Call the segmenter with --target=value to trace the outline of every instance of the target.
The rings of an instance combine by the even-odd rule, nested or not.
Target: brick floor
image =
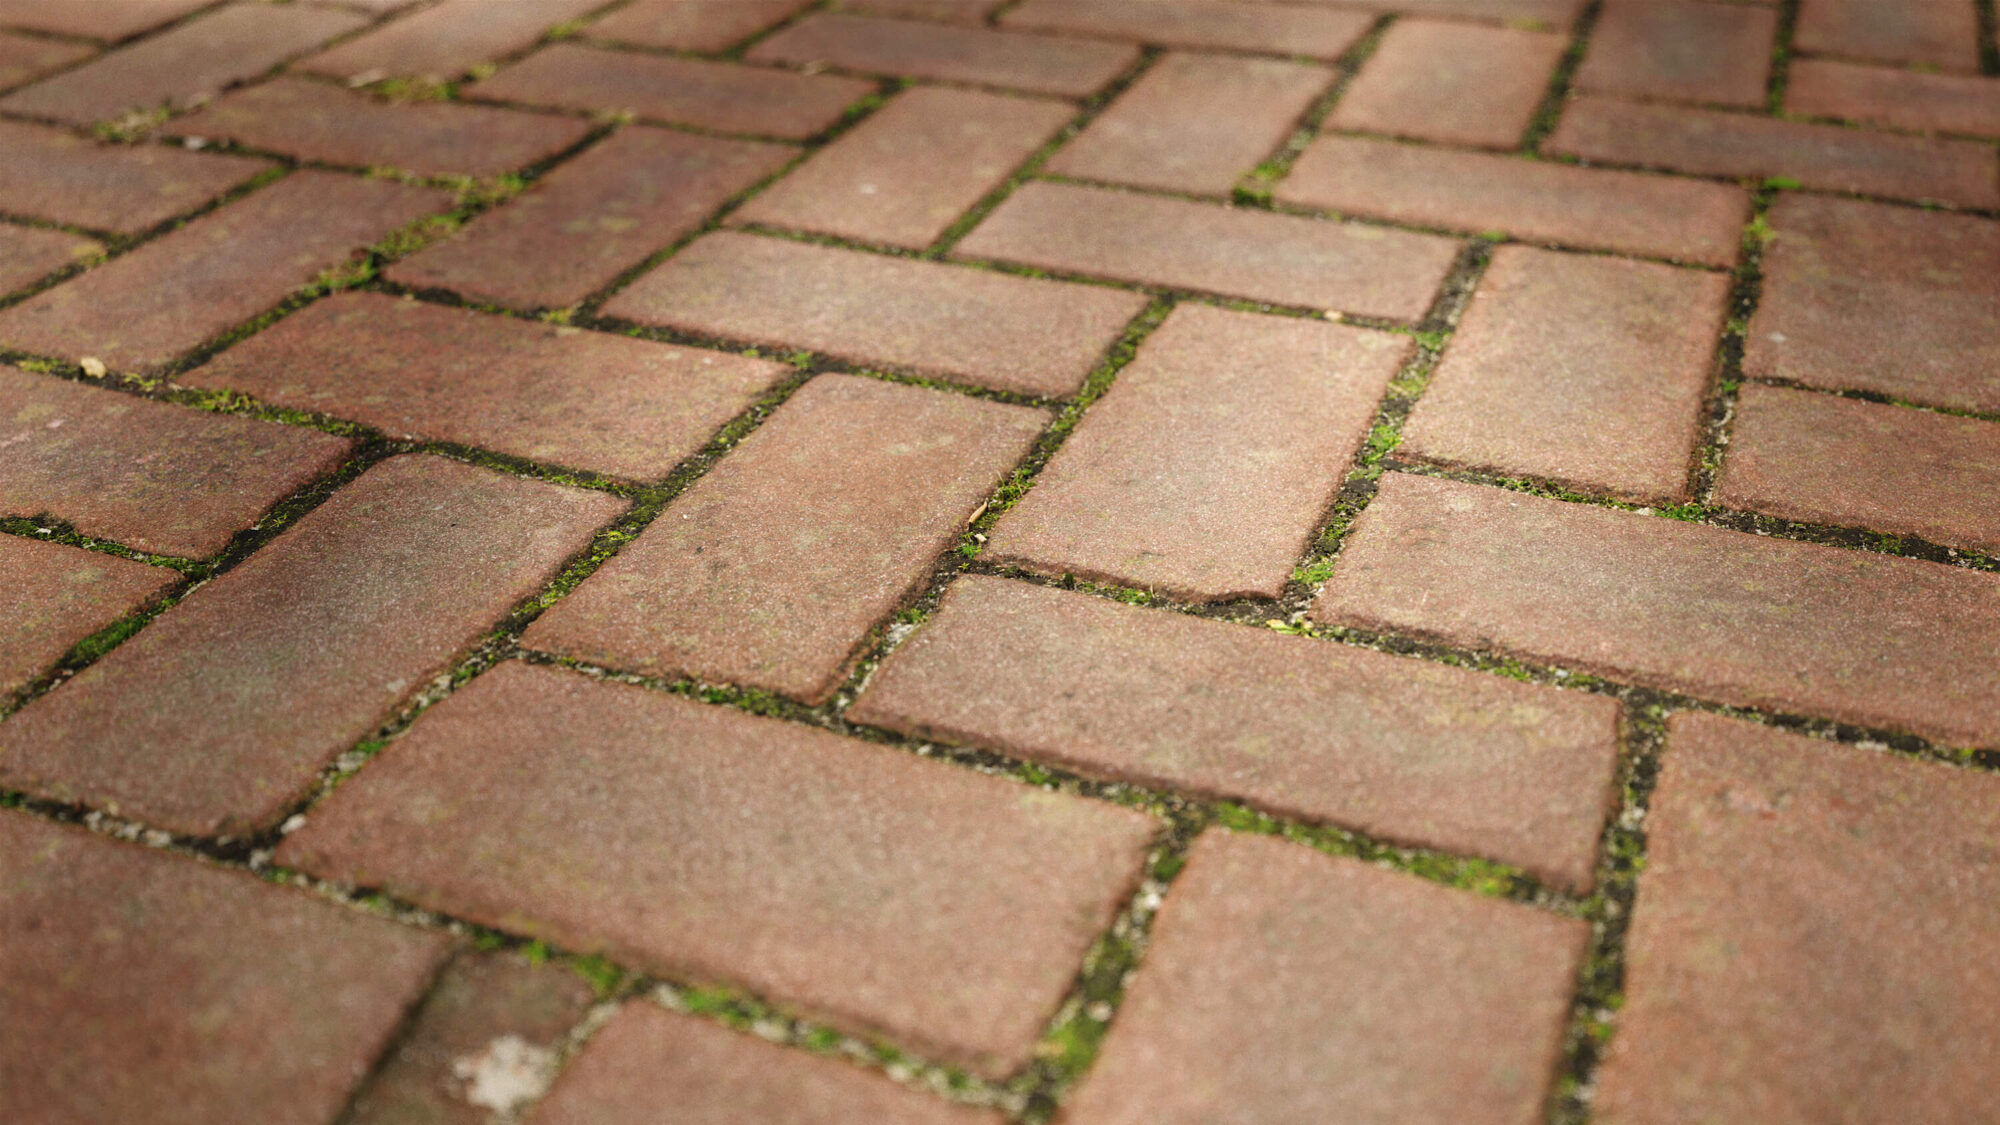
[[[983,25],[987,19],[1005,0],[831,0],[829,10],[912,19],[920,19],[951,23]]]
[[[1880,4],[1872,0],[1801,0],[1793,44],[1800,51],[1893,63],[1925,65],[1949,71],[1973,72],[1978,69],[1978,32],[1975,6],[1949,3]]]
[[[1616,96],[1762,108],[1779,15],[1775,10],[1707,0],[1612,0],[1605,8],[1592,33],[1590,47],[1575,77],[1574,89]]]
[[[90,239],[58,230],[0,224],[0,295],[27,287],[55,272],[101,252],[102,245]]]
[[[1327,123],[1331,127],[1502,149],[1516,148],[1547,90],[1554,67],[1568,44],[1562,36],[1543,32],[1411,19],[1394,23],[1341,99]]]
[[[809,5],[812,0],[638,0],[590,23],[585,33],[593,38],[676,50],[715,52],[730,48],[785,19]]]
[[[1135,47],[1094,41],[833,13],[815,14],[758,43],[746,56],[750,61],[829,65],[853,71],[960,82],[1056,95],[1085,96],[1098,91],[1138,59]]]
[[[1789,65],[1785,107],[1794,113],[1917,130],[2000,137],[2000,81],[1985,76],[1933,74],[1830,60],[1799,58]]]
[[[49,670],[70,648],[140,607],[180,580],[177,572],[131,560],[63,545],[9,536],[0,539],[0,608],[10,627],[0,642],[0,700],[12,695]]]
[[[0,32],[0,89],[21,85],[44,74],[83,59],[96,52],[86,45]]]
[[[125,38],[181,17],[212,4],[215,0],[94,0],[87,4],[50,4],[43,0],[0,0],[0,26],[23,28],[52,33],[113,40]]]
[[[167,146],[101,144],[64,131],[0,120],[0,210],[114,233],[139,234],[179,214],[190,212],[274,165],[261,159],[215,154],[199,154]]]
[[[1395,11],[1421,16],[1432,16],[1482,21],[1541,30],[1567,30],[1585,8],[1586,0],[1394,0]],[[1341,2],[1345,0],[1313,0],[1314,3]]]
[[[1121,0],[1026,0],[1003,14],[1000,25],[1010,29],[1075,34],[1179,47],[1208,47],[1327,59],[1337,59],[1366,33],[1375,20],[1365,12],[1270,6],[1246,9],[1230,0],[1152,0],[1141,7]]]
[[[479,65],[535,45],[549,28],[605,6],[605,0],[521,0],[497,6],[483,0],[444,0],[436,5],[385,24],[304,61],[299,68],[342,79],[405,76],[443,81],[453,79]]]

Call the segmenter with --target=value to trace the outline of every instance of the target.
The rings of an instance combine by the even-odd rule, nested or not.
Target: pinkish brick
[[[795,139],[811,138],[839,121],[847,107],[877,88],[871,81],[831,75],[805,74],[719,62],[556,44],[468,88],[467,96],[600,112],[628,112],[647,119],[722,131]]]
[[[412,694],[451,666],[520,600],[536,591],[624,505],[616,498],[513,477],[434,457],[404,456],[377,465],[252,557],[205,586],[96,663],[0,725],[0,785],[127,815],[161,829],[199,835],[239,834],[271,828],[307,793],[322,766],[379,728]]]
[[[497,5],[488,0],[445,0],[429,8],[383,24],[367,33],[305,60],[298,68],[343,79],[405,76],[442,81],[454,79],[478,65],[534,46],[551,26],[575,19],[607,4],[605,0],[511,0]]]
[[[2000,80],[1982,75],[1943,75],[1817,59],[1794,59],[1789,66],[1785,108],[1794,113],[1916,130],[2000,137]]]
[[[1278,816],[1350,827],[1400,844],[1482,855],[1520,866],[1553,885],[1582,894],[1591,887],[1599,834],[1612,802],[1619,706],[1607,697],[1527,685],[1466,670],[995,578],[968,575],[951,585],[937,615],[880,667],[846,718],[917,737],[986,749],[1103,778],[1248,803]]]
[[[1018,89],[1079,98],[1097,92],[1139,59],[1138,48],[1126,45],[916,21],[901,21],[835,13],[815,14],[758,43],[746,56],[749,61],[833,66],[848,70]]]
[[[416,1000],[450,947],[447,936],[404,926],[207,864],[0,809],[0,996],[9,1017],[0,1023],[0,1085],[7,1090],[9,1120],[19,1125],[144,1121],[152,1125],[316,1125],[338,1118],[351,1090],[394,1036],[406,1008]]]
[[[824,375],[812,381],[680,498],[650,527],[526,631],[525,645],[649,675],[726,682],[761,688],[818,705],[832,697],[871,631],[921,588],[938,559],[1049,421],[1042,411],[846,375]]]
[[[58,270],[102,252],[103,247],[95,241],[60,230],[0,224],[0,294],[12,292],[39,281]]]
[[[200,154],[162,145],[101,144],[66,131],[0,120],[0,210],[111,232],[137,235],[173,217],[192,210],[275,165],[265,160],[237,156]]]
[[[94,355],[114,370],[135,371],[158,365],[265,310],[291,292],[313,281],[322,269],[340,264],[351,252],[432,211],[449,206],[448,194],[387,181],[361,179],[306,169],[97,268],[0,313],[0,342],[20,349],[70,359]]]
[[[1768,118],[1735,112],[1635,104],[1587,95],[1572,100],[1546,147],[1551,152],[1609,163],[1664,168],[1693,174],[1742,178],[1788,177],[1809,188],[1980,207],[2000,207],[2000,158],[1991,146],[1980,142],[1906,136]]]
[[[1312,613],[1322,622],[1436,638],[1457,645],[1513,654],[1728,703],[1816,715],[1863,725],[1904,730],[1955,744],[2000,747],[2000,676],[1970,654],[2000,652],[2000,576],[1921,561],[1749,534],[1433,478],[1390,474],[1351,532],[1333,578]]]
[[[1210,832],[1198,840],[1153,929],[1148,948],[1096,1065],[1064,1108],[1069,1125],[1187,1125],[1223,1121],[1449,1121],[1466,1125],[1524,1125],[1540,1121],[1561,1057],[1572,983],[1590,930],[1583,921],[1424,882],[1412,876],[1267,837]]]
[[[809,5],[813,0],[638,0],[587,26],[585,34],[594,38],[676,50],[708,52],[723,51],[771,27]]]
[[[693,983],[728,983],[844,1030],[879,1036],[996,1079],[1020,1069],[1067,992],[1087,952],[1134,888],[1158,822],[1134,811],[1030,787],[796,724],[555,669],[507,662],[431,709],[370,768],[335,792],[278,851],[278,862],[342,882],[379,887],[424,905]]]
[[[1383,133],[1508,150],[1518,144],[1548,90],[1554,68],[1569,44],[1565,37],[1551,33],[1414,19],[1395,22],[1342,96],[1327,123],[1329,127]]]
[[[658,480],[705,445],[714,433],[792,371],[775,362],[515,319],[369,293],[347,293],[313,304],[181,377],[188,386],[246,392],[271,405],[326,413],[360,422],[401,438],[453,442],[528,459],[637,480]]]
[[[1628,97],[1763,108],[1778,19],[1776,10],[1708,0],[1610,0],[1592,31],[1589,48],[1572,87],[1580,91]]]
[[[1035,487],[996,524],[989,546],[996,560],[1040,573],[1107,581],[1197,601],[1280,596],[1345,479],[1389,381],[1413,348],[1407,338],[1320,321],[1257,315],[1187,303],[1173,312],[1038,476]]]
[[[386,273],[391,280],[415,288],[442,287],[474,298],[528,308],[572,306],[698,227],[730,199],[779,170],[797,154],[791,146],[716,138],[636,126],[625,128],[551,171],[522,195],[481,216],[459,232],[395,264]]]
[[[1223,195],[1293,134],[1307,108],[1332,83],[1335,73],[1324,67],[1277,60],[1175,52],[1161,58],[1046,164],[1047,171],[1063,175],[1177,191]]]
[[[1864,202],[1787,194],[1769,212],[1775,238],[1764,257],[1762,296],[1746,337],[1744,370],[1752,376],[1783,378],[1827,389],[1860,389],[1927,404],[2000,413],[2000,222]]]
[[[1240,3],[1235,0],[1151,0],[1141,5],[1125,0],[1028,0],[1006,11],[1000,23],[1006,28],[1132,40],[1174,47],[1208,47],[1327,59],[1338,58],[1367,32],[1376,18],[1369,13]]]
[[[972,25],[984,25],[989,17],[1005,0],[832,0],[827,10],[906,19],[918,19]]]
[[[810,245],[723,231],[699,239],[604,306],[607,315],[770,345],[808,348],[859,363],[880,364],[1027,394],[1054,396],[1074,393],[1147,301],[1139,294]]]
[[[1900,3],[1885,3],[1880,0],[1801,0],[1793,44],[1796,51],[1900,64],[1929,66],[1973,74],[1979,70],[1979,33],[1976,4],[1954,0],[1910,0]]]
[[[53,33],[111,40],[122,39],[182,17],[198,9],[212,5],[215,0],[90,0],[86,3],[51,3],[47,0],[0,0],[0,25]]]
[[[1648,848],[1627,948],[1623,1007],[1602,1076],[1593,1120],[1609,1123],[1898,1121],[1967,1122],[2000,1119],[2000,1090],[1988,1078],[2000,1034],[2000,871],[1993,854],[2000,831],[2000,778],[1708,715],[1682,712],[1670,720],[1662,776],[1646,817]]]
[[[1576,21],[1588,0],[1393,0],[1388,6],[1407,15],[1482,21],[1538,30],[1566,30]],[[1353,6],[1352,0],[1303,0],[1303,2],[1344,7]]]
[[[913,249],[924,249],[1018,168],[1078,112],[1070,103],[939,87],[914,87],[897,95],[887,105],[730,216],[732,220],[795,228]]]
[[[1410,320],[1423,316],[1458,253],[1457,243],[1441,237],[1066,184],[1032,183],[1020,188],[957,247],[955,256],[1009,261],[1063,272],[1240,297],[1275,304]]]
[[[50,40],[0,31],[0,89],[14,87],[80,60],[94,53],[94,49],[86,45]],[[0,18],[4,18],[4,8],[0,8]]]
[[[142,606],[180,580],[178,572],[111,555],[10,535],[0,535],[0,619],[9,623],[0,637],[0,702],[41,676],[75,645]]]

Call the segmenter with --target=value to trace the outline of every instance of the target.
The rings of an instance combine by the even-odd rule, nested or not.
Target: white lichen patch
[[[505,1035],[491,1041],[482,1052],[457,1059],[453,1064],[453,1074],[466,1084],[462,1097],[471,1105],[506,1114],[540,1098],[552,1083],[557,1071],[557,1056],[552,1050],[534,1045],[516,1035]]]

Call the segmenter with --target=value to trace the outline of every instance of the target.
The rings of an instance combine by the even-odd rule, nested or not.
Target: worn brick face
[[[50,40],[0,31],[0,89],[20,85],[44,74],[80,60],[94,53],[94,49],[86,45]],[[4,20],[4,11],[0,11],[0,20]]]
[[[1082,97],[1098,91],[1138,59],[1137,47],[1053,36],[834,13],[815,14],[758,43],[746,56],[750,61],[830,65],[850,70],[1018,89],[1038,93]]]
[[[1394,10],[1412,15],[1481,21],[1542,30],[1567,30],[1585,7],[1586,0],[1394,0]],[[1324,3],[1330,0],[1312,0],[1316,3]]]
[[[1611,0],[1591,32],[1589,50],[1575,77],[1574,89],[1618,96],[1762,108],[1778,18],[1776,10],[1708,0]]]
[[[267,161],[239,156],[198,154],[167,146],[102,144],[81,138],[71,132],[0,120],[0,210],[123,234],[138,234],[178,214],[189,212],[273,165]]]
[[[49,3],[45,0],[0,0],[0,25],[100,39],[122,39],[181,17],[211,4],[214,0],[92,0],[88,3]]]
[[[1340,56],[1370,28],[1374,17],[1364,12],[1267,5],[1246,5],[1227,0],[1153,0],[1140,6],[1125,0],[1028,0],[1007,10],[1000,23],[1008,29],[1051,32],[1130,40],[1177,47],[1209,47],[1328,59]]]
[[[987,16],[999,7],[1003,0],[832,0],[828,10],[909,19],[919,19],[961,24],[984,25]]]
[[[407,76],[437,80],[454,79],[474,66],[533,46],[550,27],[604,6],[606,0],[515,0],[497,5],[486,0],[446,0],[434,6],[389,23],[302,62],[299,68],[339,78]]]
[[[595,38],[677,50],[712,52],[723,51],[770,27],[810,4],[813,0],[638,0],[590,24],[585,33]]]
[[[0,703],[49,670],[70,648],[158,596],[180,579],[178,573],[124,558],[12,535],[0,535],[0,618],[9,624],[0,638]]]
[[[1546,92],[1555,67],[1568,43],[1564,36],[1542,32],[1412,19],[1395,22],[1336,105],[1328,126],[1494,148],[1515,148]]]
[[[1791,112],[1907,129],[2000,137],[2000,82],[1988,76],[1931,74],[1880,66],[1861,65],[1832,60],[1793,59],[1787,71],[1786,106]]]
[[[1910,3],[1885,4],[1875,0],[1801,0],[1793,42],[1795,50],[1907,65],[1922,65],[1966,73],[1977,72],[1979,32],[1976,5],[1932,0]]]
[[[0,295],[27,287],[53,273],[99,252],[104,248],[99,243],[64,231],[0,224]]]

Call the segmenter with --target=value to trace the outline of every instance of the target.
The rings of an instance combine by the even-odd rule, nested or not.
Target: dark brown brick
[[[1573,83],[1576,90],[1619,96],[1763,108],[1778,17],[1776,10],[1708,0],[1613,0],[1606,5],[1591,34],[1589,49]]]
[[[1369,29],[1375,19],[1369,13],[1266,5],[1247,5],[1228,0],[1154,0],[1138,6],[1126,0],[1027,0],[1003,14],[1001,25],[1011,29],[1086,35],[1181,47],[1211,47],[1328,59],[1339,57]]]
[[[165,23],[212,4],[215,0],[91,0],[87,3],[50,3],[46,0],[0,0],[0,25],[62,34],[114,40],[122,39]]]
[[[306,169],[0,314],[0,342],[25,350],[70,359],[94,355],[114,370],[134,371],[160,365],[266,309],[360,247],[429,212],[450,206],[447,193],[388,181],[359,179]]]
[[[635,540],[527,630],[524,644],[644,674],[743,684],[819,704],[834,695],[868,633],[923,584],[936,560],[1049,421],[1041,411],[852,376],[824,375],[809,383]]]
[[[832,0],[828,10],[898,18],[921,19],[952,23],[984,25],[988,15],[999,7],[1005,0]]]
[[[810,4],[813,0],[638,0],[589,25],[585,33],[593,38],[687,51],[712,52],[725,50],[772,26]]]
[[[51,40],[4,32],[0,32],[0,89],[13,87],[89,56],[95,50],[85,45]],[[4,19],[4,9],[0,7],[0,19]]]
[[[1136,61],[1140,54],[1134,46],[915,21],[902,21],[836,13],[815,14],[758,43],[746,56],[750,61],[829,65],[856,71],[1011,88],[1050,94],[1080,97],[1097,92]]]
[[[639,481],[660,479],[792,370],[774,362],[495,316],[368,293],[336,295],[293,315],[181,378],[188,386],[243,391],[273,405],[325,412],[374,426],[400,437],[448,441]]]
[[[1047,171],[1063,175],[1179,191],[1224,195],[1293,133],[1306,109],[1331,84],[1335,73],[1323,67],[1280,60],[1175,52],[1165,55],[1047,163]]]
[[[90,667],[0,725],[0,783],[50,798],[104,808],[171,831],[205,835],[241,833],[271,827],[306,793],[321,767],[378,727],[415,691],[446,670],[520,599],[535,591],[624,504],[612,496],[570,490],[431,457],[405,456],[374,467],[253,557],[217,578]]]
[[[795,228],[915,249],[925,248],[1026,161],[1078,111],[1070,103],[940,87],[914,87],[897,95],[887,105],[733,214],[732,220]]]
[[[1862,389],[1930,405],[2000,412],[2000,222],[1871,203],[1787,194],[1771,210],[1769,220],[1777,236],[1764,256],[1762,295],[1745,343],[1744,371],[1754,376],[1778,377],[1830,389]]]
[[[1905,730],[1956,744],[2000,747],[2000,670],[1967,654],[2000,652],[2000,576],[1915,560],[1759,536],[1443,480],[1390,473],[1351,533],[1331,582],[1312,612],[1323,622],[1436,637],[1457,645],[1497,650],[1734,704],[1813,714],[1859,724]]]
[[[1979,70],[1979,31],[1975,4],[1943,0],[1921,0],[1903,3],[1883,3],[1878,0],[1801,0],[1793,44],[1795,50],[1891,63],[1924,65],[1973,74]]]
[[[1554,69],[1569,42],[1564,36],[1544,32],[1412,19],[1395,22],[1341,98],[1328,122],[1328,126],[1495,148],[1516,147],[1547,91]]]
[[[1084,956],[1136,883],[1156,821],[1132,811],[1029,787],[807,727],[549,668],[506,663],[434,707],[376,763],[334,794],[278,852],[279,862],[347,883],[381,886],[413,901],[688,981],[730,983],[840,1028],[879,1035],[993,1078],[1016,1071],[1067,991]]]
[[[1010,391],[1050,396],[1074,393],[1147,300],[1138,294],[815,246],[725,231],[702,237],[604,306],[608,315],[770,345],[806,347],[855,362],[885,364]]]
[[[846,717],[921,738],[987,749],[1104,778],[1246,802],[1282,817],[1342,825],[1402,844],[1478,854],[1512,863],[1563,889],[1587,893],[1612,792],[1618,705],[1606,697],[1519,684],[1499,677],[997,578],[966,576],[953,583],[935,617],[883,664]]]
[[[9,535],[0,535],[0,619],[9,623],[0,637],[0,702],[47,671],[72,647],[162,593],[180,578],[177,572],[110,555]]]
[[[65,131],[0,120],[0,210],[119,233],[136,234],[197,207],[274,165],[264,160],[229,155],[201,155],[168,146],[100,144]]]
[[[809,138],[836,123],[848,106],[876,89],[875,84],[861,79],[819,74],[807,75],[721,62],[594,49],[570,44],[556,44],[467,89],[468,96],[597,111],[624,112],[667,123],[793,139]]]
[[[1201,837],[1159,916],[1148,949],[1097,1064],[1065,1108],[1070,1125],[1187,1125],[1223,1121],[1451,1122],[1520,1125],[1540,1121],[1561,1053],[1572,979],[1589,932],[1585,922],[1430,884],[1349,858],[1330,857],[1274,838],[1211,833]]]
[[[1197,601],[1279,596],[1345,479],[1389,381],[1413,348],[1408,339],[1371,330],[1187,304],[1173,311],[1036,479],[1036,487],[994,527],[990,548],[996,559],[1037,572],[1115,582]]]
[[[1682,713],[1671,718],[1663,774],[1647,816],[1648,847],[1626,959],[1625,996],[1593,1116],[1606,1123],[1677,1122],[1977,1121],[2000,1119],[2000,1090],[1986,1079],[2000,1036],[2000,919],[2000,781],[1988,774],[1924,763],[1709,715]]]
[[[456,235],[392,266],[390,279],[417,288],[444,287],[472,297],[526,307],[561,307],[575,304],[694,229],[732,197],[780,169],[797,153],[790,146],[706,137],[646,127],[628,127],[552,171],[521,196],[480,217]]]
[[[1830,60],[1801,58],[1790,62],[1785,97],[1787,109],[1794,113],[1917,130],[2000,137],[2000,83],[1987,76],[1930,74],[1887,67],[1862,65]]]
[[[1278,304],[1410,320],[1421,318],[1456,257],[1458,244],[1441,237],[1055,183],[1031,183],[1014,193],[958,246],[956,256],[1010,261],[1071,273],[1215,293]]]
[[[444,0],[434,6],[388,23],[304,61],[298,68],[345,79],[408,76],[438,80],[454,79],[478,65],[533,46],[550,27],[605,6],[605,0],[512,0],[497,5],[488,0]]]
[[[104,248],[93,240],[59,230],[0,224],[0,295],[24,288],[56,271],[100,252]]]

